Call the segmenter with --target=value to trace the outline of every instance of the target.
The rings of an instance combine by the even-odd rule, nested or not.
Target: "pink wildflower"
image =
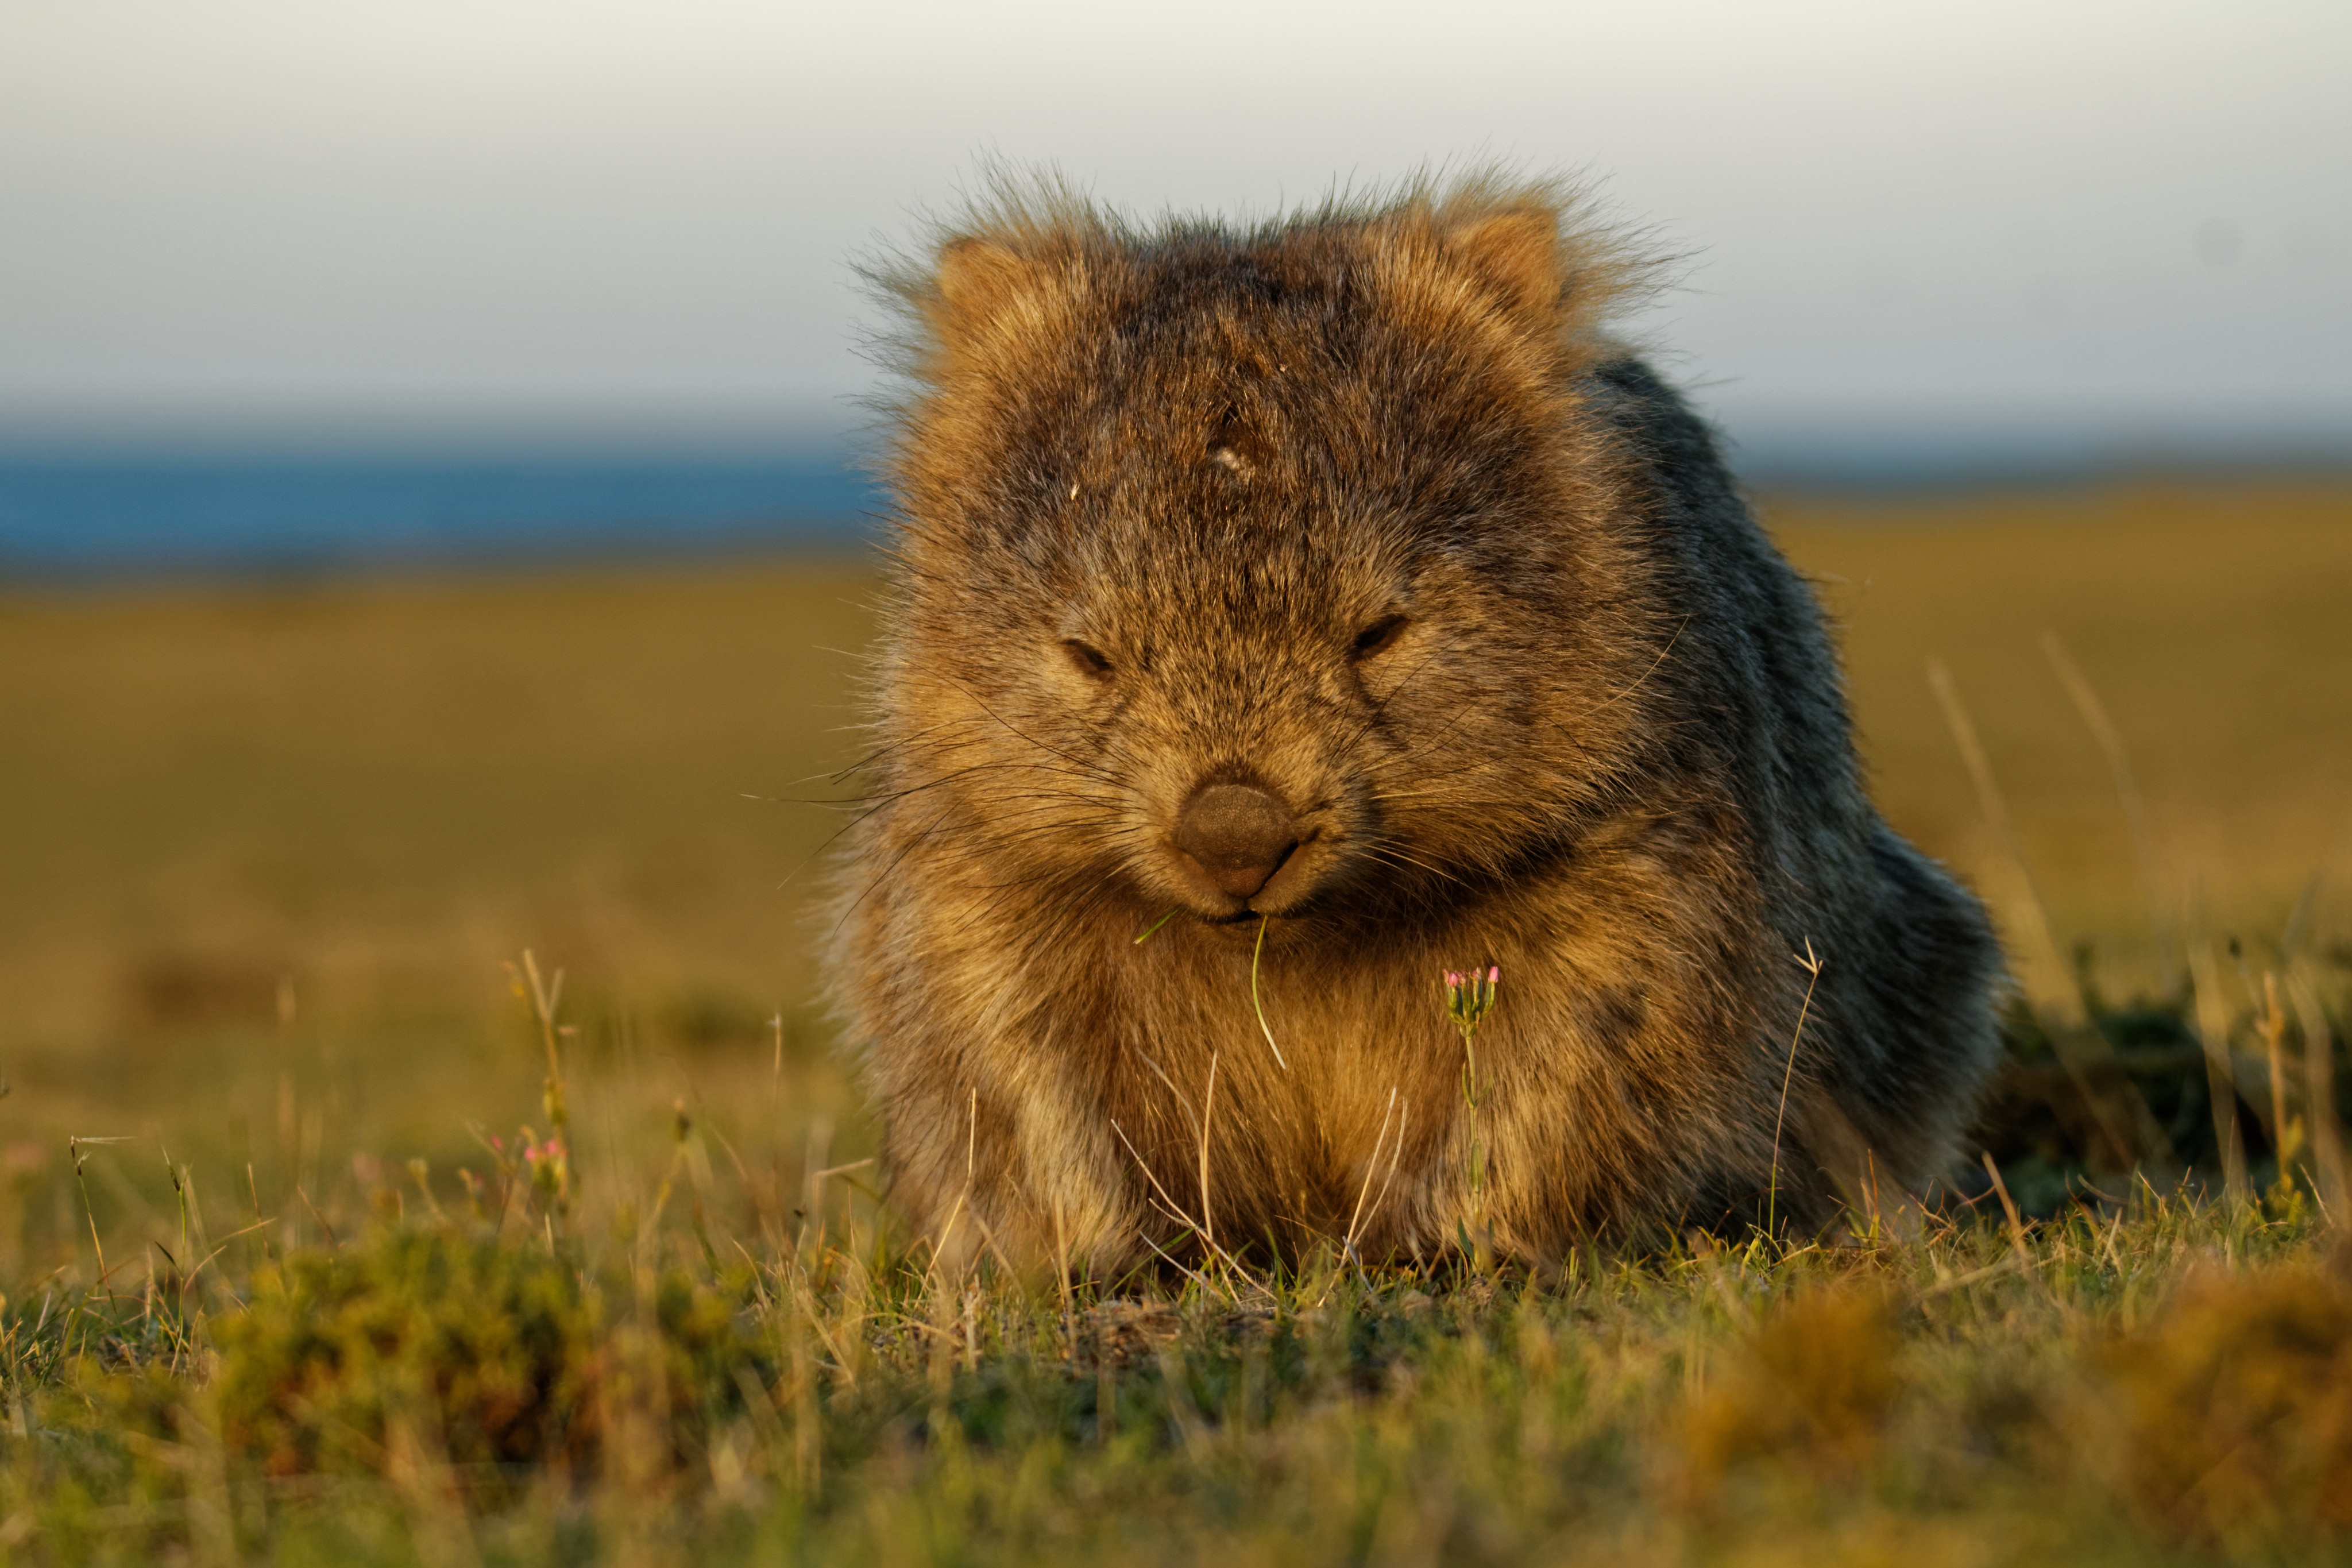
[[[1489,964],[1483,973],[1475,967],[1467,972],[1444,971],[1446,1013],[1466,1037],[1480,1025],[1495,1005],[1499,978],[1499,965]]]

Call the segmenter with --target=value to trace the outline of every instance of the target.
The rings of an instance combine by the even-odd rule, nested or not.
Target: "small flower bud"
[[[1475,968],[1466,972],[1444,971],[1447,1016],[1465,1036],[1476,1028],[1495,1005],[1499,979],[1499,965],[1488,965],[1483,971]]]

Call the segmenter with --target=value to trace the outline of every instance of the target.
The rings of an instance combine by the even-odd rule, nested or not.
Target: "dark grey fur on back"
[[[1836,1044],[1824,1075],[1864,1137],[1878,1144],[1905,1126],[1934,1125],[1948,1138],[1960,1131],[1999,1054],[1995,1006],[2003,973],[2001,956],[1979,901],[1883,821],[1864,794],[1838,664],[1816,599],[1760,529],[1723,460],[1717,434],[1643,362],[1628,354],[1595,367],[1595,405],[1636,458],[1657,519],[1653,547],[1671,566],[1700,652],[1675,664],[1675,678],[1709,722],[1690,727],[1685,742],[1717,758],[1689,757],[1686,765],[1742,782],[1742,813],[1753,826],[1759,882],[1773,891],[1774,926],[1787,947],[1854,972],[1818,986],[1808,1026]]]

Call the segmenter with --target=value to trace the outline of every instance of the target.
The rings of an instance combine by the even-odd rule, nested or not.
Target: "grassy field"
[[[2251,942],[2276,939],[2305,899],[2304,931],[2352,933],[2352,492],[2340,488],[2143,486],[1889,504],[1782,500],[1765,509],[1778,533],[1844,625],[1853,702],[1881,804],[1899,828],[1958,867],[1991,900],[2012,936],[2024,920],[2017,862],[2000,847],[1924,673],[1928,658],[1944,659],[1972,718],[2063,947],[2091,941],[2135,984],[2156,984],[2168,963],[2152,951],[2159,929],[2176,942],[2189,925]],[[2136,779],[2149,843],[2139,853],[2101,745],[2054,668],[2044,641],[2053,634],[2106,713]],[[2045,996],[2053,982],[2021,950],[2028,978]]]
[[[1070,1299],[1041,1281],[940,1279],[900,1250],[868,1191],[873,1133],[811,1007],[810,861],[837,822],[823,775],[855,755],[849,696],[873,584],[855,563],[776,562],[651,572],[0,595],[0,1554],[42,1561],[1045,1560],[1487,1561],[2301,1561],[2344,1550],[2352,1516],[2352,1279],[2305,1180],[2256,1203],[2200,1205],[2099,1172],[2122,1204],[2058,1205],[2076,1147],[2057,1130],[1993,1131],[2029,1214],[2013,1224],[1990,1197],[1924,1238],[1587,1258],[1559,1280],[1413,1276],[1321,1259],[1284,1279],[1131,1281]],[[2263,1089],[2263,973],[2282,975],[2284,1060],[2344,1017],[2352,921],[2352,491],[2246,484],[1884,501],[1775,498],[1766,516],[1842,624],[1865,751],[1887,815],[1992,900],[2048,1033],[2064,1042],[2084,953],[2101,1025],[2230,1040],[2258,1188],[2278,1141],[2309,1159],[2316,1109]],[[563,1065],[567,1159],[538,1159],[551,1039]],[[563,993],[532,996],[523,951]]]

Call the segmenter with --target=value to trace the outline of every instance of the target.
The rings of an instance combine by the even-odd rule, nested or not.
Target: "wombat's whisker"
[[[1005,802],[1035,802],[1043,804],[1027,809],[1048,810],[1057,805],[1089,810],[1119,811],[1128,804],[1118,798],[1087,795],[1070,791],[1024,791],[1006,794],[994,798]]]
[[[807,855],[776,886],[780,891],[811,864],[824,855],[836,842],[900,797],[893,797],[877,802],[852,816]],[[845,810],[853,803],[842,803]]]
[[[1466,879],[1440,867],[1410,855],[1390,845],[1372,843],[1365,846],[1362,852],[1370,858],[1394,865],[1417,868],[1458,885],[1466,885]]]
[[[1088,915],[1108,900],[1120,883],[1120,870],[1107,871],[1093,883],[1053,906],[1066,910],[1074,929],[1085,926]],[[1059,885],[1059,879],[1045,873],[1037,878],[998,885],[992,888],[973,888],[972,891],[992,894],[986,907],[989,911],[1034,910],[1034,900],[1017,900],[1015,896],[1037,888]]]
[[[1406,671],[1394,687],[1382,700],[1371,705],[1365,718],[1340,744],[1343,751],[1353,752],[1365,736],[1385,721],[1389,705],[1442,655],[1451,655],[1461,644],[1455,638],[1431,649]]]
[[[948,682],[962,692],[989,717],[1009,732],[1039,750],[1078,766],[1084,765],[1081,760],[1032,737],[998,714],[982,700],[960,683]]]
[[[956,858],[977,865],[1000,858],[1019,866],[1036,862],[1040,854],[1076,842],[1083,829],[1086,844],[1097,849],[1108,848],[1111,842],[1100,835],[1121,830],[1061,821],[1048,821],[1016,831],[992,834],[968,828],[950,849]],[[1048,863],[1044,865],[1043,875],[1066,882],[1072,879],[1069,867]],[[967,884],[979,888],[990,885],[982,881]]]
[[[1066,868],[1044,865],[1027,874],[990,880],[967,879],[961,882],[961,886],[976,894],[1030,889],[1045,887],[1068,887],[1071,879]],[[986,862],[990,857],[967,850],[963,858],[976,868]],[[1119,868],[1102,872],[1097,881],[1118,876]],[[997,847],[983,846],[978,847],[993,848]]]
[[[1370,792],[1363,797],[1369,801],[1384,802],[1427,798],[1447,798],[1452,792],[1433,788]],[[1492,771],[1494,764],[1482,762],[1466,765],[1445,773],[1434,775],[1440,781],[1453,781],[1483,772]],[[1474,806],[1486,803],[1469,803]]]
[[[1066,833],[1086,830],[1091,842],[1107,845],[1143,831],[1131,824],[1105,828],[1091,827],[1083,817],[1062,815],[1020,827],[1000,830],[985,827],[970,829],[959,847],[968,851],[975,848],[1009,849],[1043,841],[1051,842]],[[1098,808],[1086,808],[1098,817],[1116,815]]]
[[[1025,773],[1049,772],[1032,763],[990,762],[974,764],[928,779],[922,783],[860,798],[879,805],[890,804],[929,790],[954,784],[988,773],[1015,771]],[[1109,783],[1113,781],[1094,779],[1090,774],[1063,774],[1093,782]]]
[[[849,918],[913,850],[932,834],[950,808],[943,807],[925,827],[911,837],[870,880],[837,918],[833,929],[837,932]]]
[[[824,854],[833,844],[877,813],[926,789],[951,781],[945,779],[935,779],[927,784],[881,795],[857,797],[837,802],[807,802],[803,804],[822,804],[846,811],[862,805],[866,809],[858,811],[811,852],[778,886],[785,886],[813,861]],[[995,768],[1028,765],[1009,763],[989,763],[961,771],[957,778]]]
[[[936,769],[919,782],[899,785],[889,789],[870,789],[846,798],[875,800],[895,798],[986,772],[1012,769],[1026,769],[1030,764],[1002,760],[988,760],[971,763],[960,768]]]
[[[1692,618],[1686,615],[1677,626],[1666,643],[1648,668],[1631,683],[1575,716],[1575,721],[1580,721],[1595,714],[1633,694],[1663,666]]]
[[[1016,810],[996,812],[985,820],[966,826],[967,843],[1008,847],[1061,832],[1080,830],[1090,823],[1118,818],[1124,814],[1115,805],[1084,802],[1047,802],[1030,805]]]
[[[852,773],[902,751],[938,751],[977,744],[973,739],[959,738],[958,731],[971,735],[986,734],[990,723],[1087,773],[1099,773],[1083,759],[1035,741],[982,705],[985,721],[981,716],[968,715],[939,721],[924,731],[884,744],[865,759],[842,772]],[[949,687],[970,699],[969,689],[950,682]]]
[[[1054,871],[1045,870],[1030,877],[998,882],[971,882],[963,885],[973,892],[1009,894],[1060,882],[1066,879]],[[1106,872],[1076,897],[1083,899],[1089,898],[1099,889],[1110,883],[1119,876],[1119,868]],[[1000,899],[992,901],[992,909],[1007,900]],[[1072,911],[1074,916],[1081,911],[1074,906]]]
[[[1066,906],[1069,922],[1074,929],[1084,927],[1087,916],[1099,905],[1124,871],[1124,866],[1114,866],[1100,876]],[[984,912],[992,913],[1011,904],[1013,893],[1051,883],[1059,879],[1055,871],[1045,870],[1030,877],[997,884],[971,885],[973,890],[996,893]]]
[[[940,721],[911,735],[892,740],[874,748],[856,761],[828,773],[811,775],[793,784],[813,782],[817,778],[845,779],[889,757],[912,748],[915,744],[941,729],[968,721],[950,720]],[[877,729],[879,725],[866,724],[849,728]]]
[[[1400,750],[1396,756],[1399,762],[1410,762],[1437,750],[1454,739],[1467,719],[1467,712],[1457,707],[1450,715],[1443,726],[1433,732],[1415,740]]]

